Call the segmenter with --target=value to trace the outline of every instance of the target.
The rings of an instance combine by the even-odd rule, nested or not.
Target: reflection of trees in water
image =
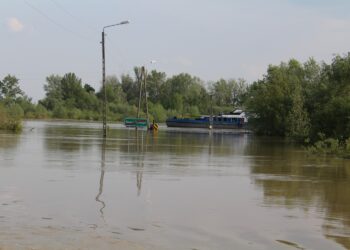
[[[190,172],[195,173],[202,167],[201,162],[207,162],[208,158],[212,156],[227,157],[234,157],[233,154],[242,154],[247,143],[248,139],[247,135],[224,134],[220,133],[215,134],[205,133],[197,133],[160,131],[156,133],[149,132],[142,130],[129,129],[123,131],[123,134],[114,134],[113,136],[119,136],[119,140],[112,140],[108,142],[109,150],[113,148],[119,151],[118,158],[114,160],[119,162],[119,171],[123,170],[127,171],[136,172],[136,178],[138,193],[141,194],[143,176],[145,172],[172,172],[172,174],[181,173],[182,175]]]
[[[135,168],[136,176],[136,181],[137,191],[138,197],[141,193],[142,187],[143,174],[144,168],[145,156],[149,147],[153,147],[151,146],[155,144],[148,141],[150,140],[154,142],[153,139],[157,137],[157,133],[153,133],[142,130],[136,129],[128,132],[129,139],[126,145],[121,146],[120,149],[124,149],[128,153],[127,155],[129,159],[128,160],[132,162]]]
[[[135,130],[136,142],[136,154],[137,152],[139,156],[136,167],[137,167],[136,173],[137,181],[137,187],[138,197],[141,193],[142,183],[143,174],[144,160],[144,154],[147,153],[147,145],[148,141],[149,133],[145,133],[145,138],[144,137],[144,135],[141,131],[141,135],[139,135],[139,131],[137,130]],[[155,136],[157,134],[153,133],[151,135]],[[146,141],[144,143],[144,138]]]
[[[20,134],[8,132],[6,131],[0,131],[0,148],[5,150],[9,149],[13,149],[13,148],[17,147],[18,144],[20,140]]]
[[[12,160],[16,158],[17,150],[16,151],[17,146],[19,146],[20,139],[20,135],[18,134],[13,133],[5,131],[0,131],[0,162],[0,167],[8,167],[13,166],[14,162],[15,161]],[[3,160],[5,162],[1,163]]]
[[[240,135],[231,134],[213,133],[215,134],[208,133],[169,132],[160,132],[155,136],[149,136],[149,138],[145,138],[144,145],[148,152],[165,153],[175,155],[188,155],[209,154],[226,156],[235,153],[243,152],[247,142],[247,135],[239,134]],[[140,143],[136,141],[120,145],[120,152],[130,152],[131,149],[138,149],[136,143]]]
[[[235,153],[242,153],[247,142],[247,135],[219,134],[208,134],[172,132],[166,132],[152,133],[140,130],[128,130],[128,141],[119,145],[115,145],[123,154],[120,155],[120,165],[132,171],[136,171],[138,194],[141,192],[142,180],[144,171],[187,171],[193,170],[194,161],[199,157],[198,162],[202,161],[201,155],[209,156],[207,155],[226,156],[231,156]],[[190,159],[187,155],[191,155]]]
[[[329,218],[324,225],[324,233],[327,237],[331,238],[348,249],[350,249],[350,182],[348,177],[350,177],[350,168],[347,164],[347,169],[346,178],[335,181],[329,184],[327,188],[324,188],[324,200],[327,204],[327,214]],[[343,227],[341,228],[336,224],[342,223]],[[336,226],[333,226],[335,221]]]
[[[265,143],[259,142],[254,145],[254,141],[247,149],[247,154],[253,155],[251,169],[255,184],[261,187],[264,193],[264,203],[272,205],[282,205],[289,208],[302,208],[306,210],[311,207],[316,207],[318,211],[324,211],[325,217],[323,229],[326,237],[334,240],[348,249],[350,248],[350,168],[350,162],[346,160],[327,158],[329,159],[319,159],[306,155],[305,153],[286,143]]]
[[[206,154],[224,156],[235,153],[241,153],[244,149],[247,143],[247,135],[237,134],[212,133],[206,132],[202,133],[183,131],[159,131],[156,142],[152,136],[146,141],[143,142],[148,152],[167,153],[181,155],[189,155]],[[45,138],[44,143],[45,149],[50,152],[56,153],[62,153],[83,151],[84,152],[91,150],[92,146],[99,146],[100,131],[92,128],[82,128],[71,126],[45,126],[44,131]],[[146,131],[139,131],[139,136],[130,135],[135,131],[132,129],[114,129],[109,131],[109,138],[115,139],[108,142],[108,147],[112,150],[117,150],[123,152],[130,152],[130,150],[138,150],[136,143],[140,143],[135,139],[140,137]],[[134,142],[130,141],[130,137],[134,137]]]
[[[248,135],[240,135],[216,133],[196,133],[159,131],[158,133],[151,133],[143,130],[127,129],[113,129],[109,130],[107,141],[101,148],[101,131],[96,129],[84,128],[65,126],[48,126],[43,128],[44,134],[44,144],[48,160],[52,160],[52,164],[47,164],[47,166],[57,166],[61,168],[85,168],[92,167],[95,169],[97,164],[101,171],[99,178],[99,189],[94,199],[101,204],[100,211],[102,216],[105,205],[103,198],[103,182],[105,174],[111,171],[125,171],[134,173],[136,177],[137,194],[141,195],[142,186],[145,171],[167,171],[173,171],[177,173],[185,174],[194,169],[211,156],[230,157],[236,154],[242,154],[247,143]],[[216,164],[215,158],[213,157],[213,164]],[[192,164],[195,160],[198,164],[196,165]],[[101,157],[100,152],[104,152]]]
[[[97,144],[96,138],[100,136],[96,129],[92,129],[72,127],[47,126],[46,126],[44,129],[45,140],[44,141],[45,145],[45,149],[49,151],[60,152],[64,153],[65,152],[71,152],[83,150],[85,151],[88,150],[93,146]]]
[[[97,166],[93,163],[96,162],[99,154],[100,145],[101,131],[96,129],[64,126],[47,126],[43,128],[44,134],[43,142],[46,160],[51,163],[46,165],[49,167],[55,167],[71,169],[94,167]]]

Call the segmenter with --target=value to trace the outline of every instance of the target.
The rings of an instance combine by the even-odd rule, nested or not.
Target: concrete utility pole
[[[144,80],[143,78],[144,86],[144,93],[146,105],[146,116],[147,122],[149,122],[149,118],[148,105],[147,88],[147,72],[144,66],[142,68],[143,74]]]
[[[102,112],[103,118],[103,137],[106,138],[107,134],[107,93],[105,83],[106,78],[105,75],[105,29],[110,27],[127,24],[130,22],[128,21],[123,21],[119,23],[106,26],[103,27],[102,36],[102,42],[101,40],[102,48],[102,83],[104,95],[103,98],[103,108]]]
[[[102,35],[102,82],[104,94],[103,101],[103,107],[102,111],[103,119],[103,137],[106,138],[107,134],[107,95],[105,83],[105,35],[104,30],[103,28]]]

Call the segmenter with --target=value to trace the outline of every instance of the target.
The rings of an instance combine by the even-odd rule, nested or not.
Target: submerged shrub
[[[12,105],[9,107],[5,107],[4,105],[0,104],[0,129],[7,130],[9,130],[17,132],[21,131],[22,127],[22,125],[23,109],[18,105]]]
[[[332,155],[341,157],[346,158],[350,158],[350,138],[349,138],[343,142],[337,139],[331,138],[323,138],[313,144],[312,146],[308,147],[308,151],[313,154],[324,155]]]

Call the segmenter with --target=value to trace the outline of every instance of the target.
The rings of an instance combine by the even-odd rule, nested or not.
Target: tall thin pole
[[[211,113],[209,123],[209,129],[212,129],[213,127],[213,102],[212,98],[213,100],[213,96],[214,95],[210,94],[210,99]]]
[[[105,72],[105,34],[104,30],[107,28],[108,28],[120,25],[128,24],[130,22],[126,20],[119,23],[114,24],[105,26],[103,27],[102,36],[102,43],[101,41],[102,47],[102,82],[104,94],[103,99],[103,137],[106,138],[107,134],[107,93],[105,81],[106,81]]]
[[[139,96],[138,105],[137,114],[137,118],[139,118],[140,111],[141,107],[142,93],[142,84],[143,86],[142,77],[142,68],[139,70],[137,67],[136,75],[139,86]]]
[[[146,112],[147,126],[149,122],[148,102],[147,93],[147,85],[146,87],[147,81],[147,73],[145,68],[143,65],[142,70],[143,68],[144,86],[145,101],[146,103]]]
[[[103,28],[102,37],[102,82],[104,94],[103,101],[103,137],[106,138],[107,134],[107,97],[107,93],[105,83],[105,35],[104,30]]]

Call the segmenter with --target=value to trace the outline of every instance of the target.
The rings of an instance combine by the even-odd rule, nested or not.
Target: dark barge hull
[[[170,127],[174,127],[191,128],[209,128],[209,123],[200,123],[192,122],[194,123],[188,122],[172,121],[166,121],[167,126]]]
[[[208,122],[198,122],[194,120],[185,121],[173,120],[167,120],[166,123],[168,127],[190,128],[205,128],[209,129],[210,125],[210,123]],[[214,122],[212,126],[213,129],[241,129],[245,127],[243,124],[239,124],[225,123]]]

